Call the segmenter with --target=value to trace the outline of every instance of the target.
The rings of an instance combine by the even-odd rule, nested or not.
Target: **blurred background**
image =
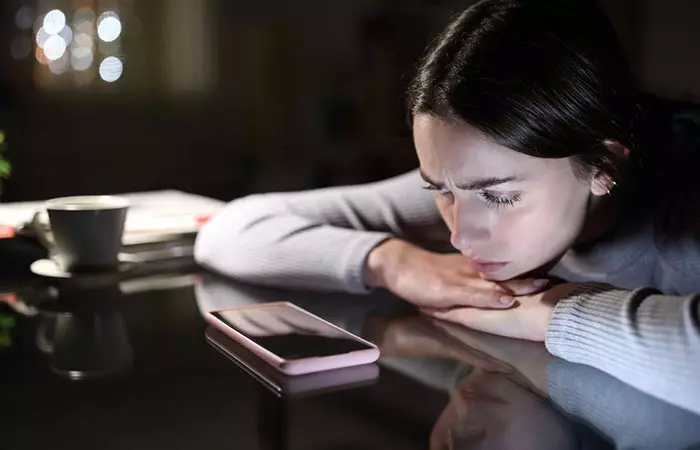
[[[13,163],[13,172],[2,193],[2,202],[34,200],[67,195],[176,189],[226,200],[253,192],[301,189],[376,180],[409,170],[417,165],[406,120],[403,95],[413,68],[426,45],[452,15],[473,1],[407,0],[254,0],[1,0],[0,5],[0,129],[6,133],[6,156]],[[700,102],[700,2],[696,0],[600,0],[616,27],[641,87],[661,98]]]

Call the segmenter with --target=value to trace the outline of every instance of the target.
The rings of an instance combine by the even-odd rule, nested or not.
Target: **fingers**
[[[513,280],[499,283],[482,279],[469,280],[468,286],[460,286],[449,294],[443,303],[444,306],[470,306],[482,308],[505,309],[512,307],[515,302],[515,296],[530,295],[540,291],[548,286],[549,280],[543,279],[535,279]]]
[[[482,289],[470,287],[456,289],[449,297],[446,302],[446,306],[469,306],[481,308],[487,308],[502,309],[511,307],[515,301],[512,295],[502,288],[496,287],[493,289]]]
[[[501,286],[507,289],[515,295],[528,295],[536,293],[549,286],[550,281],[546,279],[516,279],[497,283]]]

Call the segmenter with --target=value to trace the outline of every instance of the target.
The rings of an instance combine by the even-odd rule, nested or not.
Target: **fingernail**
[[[507,306],[510,306],[514,301],[515,300],[511,297],[507,296],[501,296],[499,299],[501,303]]]
[[[547,285],[550,281],[547,279],[536,279],[538,280],[534,280],[532,284],[536,287],[542,287]]]

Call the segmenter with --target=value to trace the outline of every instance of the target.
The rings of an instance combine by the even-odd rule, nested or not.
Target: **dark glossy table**
[[[682,449],[700,447],[700,417],[648,396],[594,369],[551,358],[541,344],[490,336],[418,316],[408,305],[381,291],[364,297],[290,292],[246,286],[187,269],[168,267],[127,279],[103,278],[77,284],[38,279],[6,280],[0,311],[0,448],[6,450],[61,449],[383,449],[581,449],[585,448]],[[377,366],[343,386],[344,374],[306,391],[264,382],[253,370],[224,356],[205,337],[207,328],[200,314],[203,310],[244,304],[284,300],[293,302],[379,344],[383,354]]]

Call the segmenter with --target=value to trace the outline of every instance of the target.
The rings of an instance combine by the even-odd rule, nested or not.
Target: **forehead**
[[[421,114],[414,117],[413,128],[414,140],[421,168],[433,176],[442,176],[443,172],[455,176],[460,174],[468,177],[483,176],[505,176],[512,175],[516,172],[523,173],[545,169],[549,160],[537,158],[513,151],[488,139],[472,126],[462,123],[448,121]]]

